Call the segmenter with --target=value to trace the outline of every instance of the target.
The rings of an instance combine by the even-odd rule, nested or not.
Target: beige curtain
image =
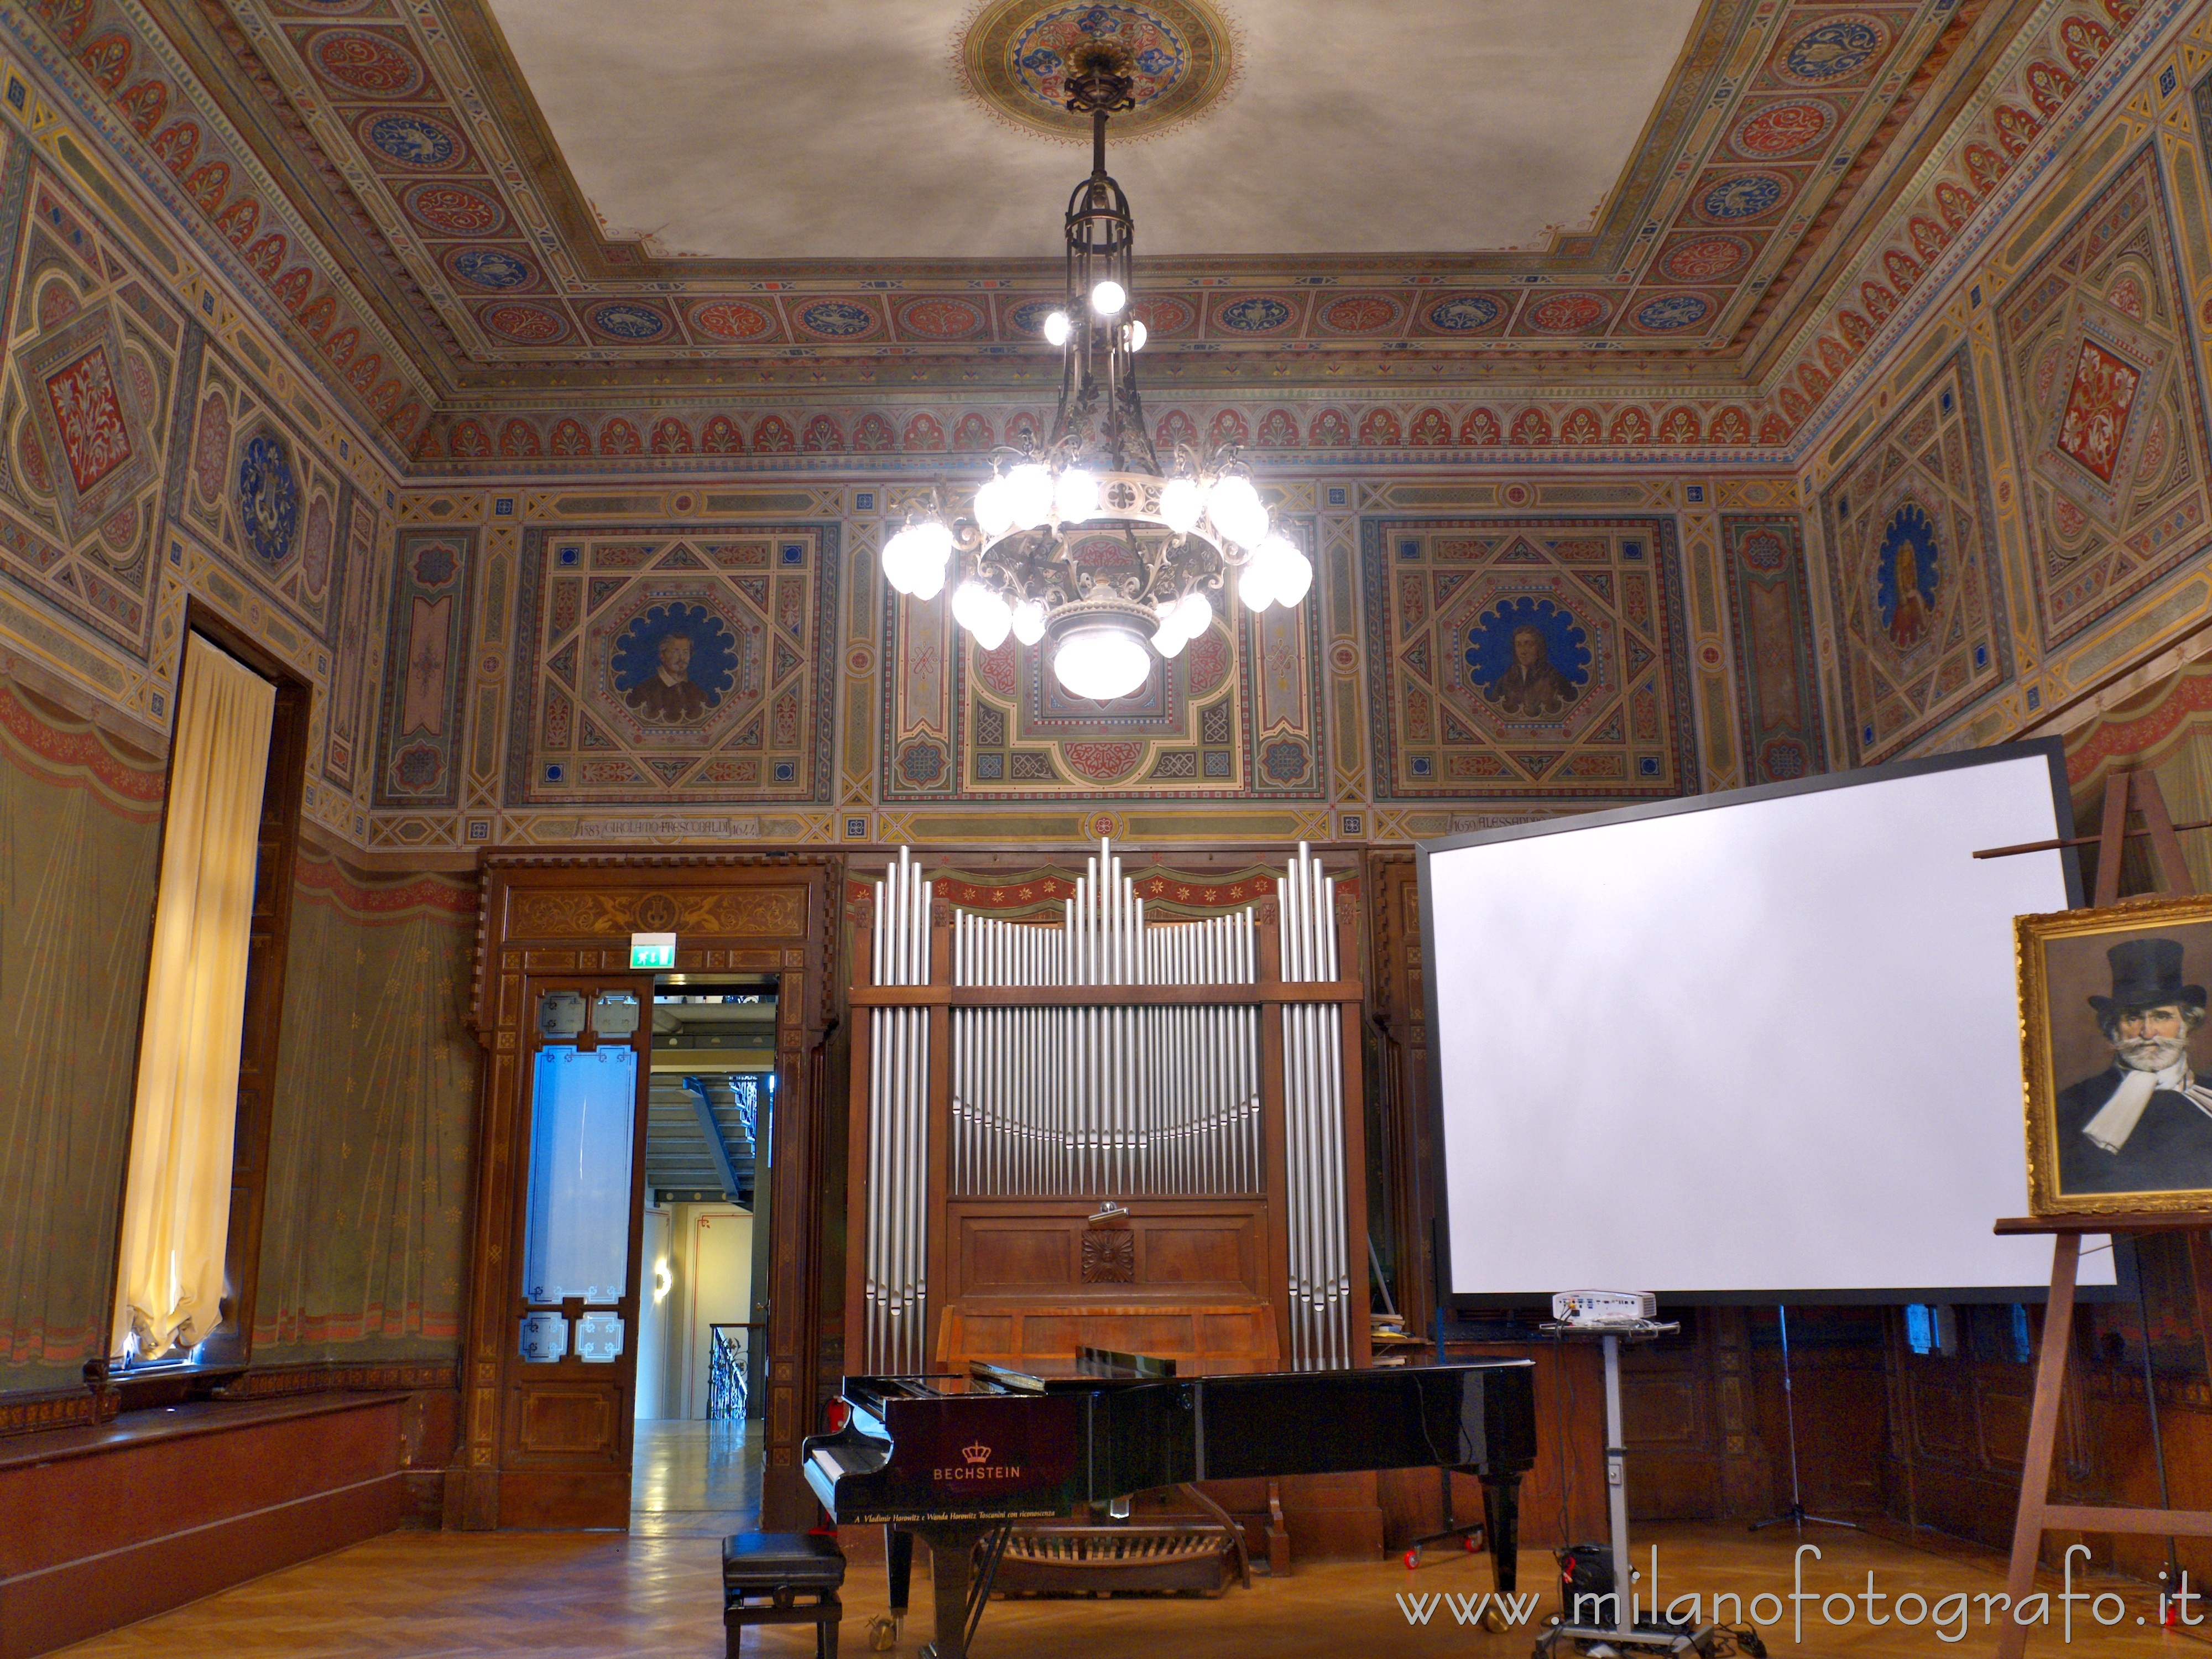
[[[198,1345],[219,1322],[228,1215],[236,1100],[258,836],[276,689],[197,635],[190,636],[176,707],[167,817],[141,1046],[122,1237],[114,1346],[149,1358]]]

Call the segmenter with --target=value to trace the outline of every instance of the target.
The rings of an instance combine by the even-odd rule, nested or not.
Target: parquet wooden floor
[[[123,1659],[124,1656],[285,1655],[332,1659],[527,1654],[550,1659],[619,1655],[709,1659],[722,1653],[716,1540],[708,1536],[399,1533],[371,1540],[65,1650],[71,1659]],[[1395,1563],[1315,1565],[1215,1601],[1040,1601],[993,1604],[975,1645],[978,1659],[1066,1654],[1085,1659],[1393,1659],[1435,1655],[1527,1659],[1534,1631],[1494,1635],[1458,1623],[1449,1600],[1433,1603],[1427,1623],[1410,1626],[1398,1597],[1477,1594],[1489,1587],[1487,1559],[1437,1552],[1412,1574]],[[1917,1550],[1879,1536],[1820,1530],[1807,1536],[1824,1554],[1805,1559],[1808,1589],[1859,1595],[1871,1573],[1878,1592],[1940,1596],[2001,1590],[2002,1565],[1994,1555],[1958,1549]],[[1781,1528],[1753,1538],[1730,1526],[1666,1526],[1640,1531],[1639,1553],[1658,1544],[1662,1589],[1789,1593],[1796,1539]],[[1856,1659],[1929,1659],[1949,1653],[1987,1654],[1992,1639],[1971,1607],[1964,1642],[1943,1641],[1931,1627],[1870,1626],[1862,1602],[1848,1626],[1825,1626],[1814,1603],[1802,1642],[1784,1625],[1765,1631],[1772,1654]],[[2106,1579],[2086,1587],[2122,1595],[2126,1625],[2098,1631],[2082,1606],[2070,1644],[2055,1627],[2035,1637],[2029,1652],[2051,1659],[2205,1659],[2205,1642],[2132,1621],[2152,1612],[2145,1586]],[[842,1651],[866,1656],[865,1620],[885,1605],[880,1571],[856,1565],[848,1590]],[[744,1653],[785,1659],[812,1653],[808,1631],[751,1632]],[[917,1560],[915,1608],[897,1651],[911,1659],[928,1633],[927,1577]],[[1531,1552],[1522,1557],[1522,1582],[1548,1596],[1553,1576],[1548,1557]]]

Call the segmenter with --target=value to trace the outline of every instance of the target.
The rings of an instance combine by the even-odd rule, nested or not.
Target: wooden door
[[[644,1164],[653,982],[649,974],[592,977],[533,976],[526,981],[522,1094],[514,1149],[521,1201],[514,1206],[507,1246],[510,1332],[504,1351],[501,1521],[506,1527],[624,1527],[630,1508]]]
[[[447,1483],[447,1525],[470,1528],[627,1525],[640,1276],[642,1148],[633,1153],[627,1282],[611,1310],[623,1322],[624,1354],[611,1361],[523,1359],[520,1324],[524,1314],[562,1312],[522,1300],[533,1070],[543,1047],[539,1025],[545,989],[634,989],[648,1009],[653,978],[627,972],[630,933],[676,932],[678,974],[765,975],[777,986],[777,1108],[772,1123],[773,1215],[764,1380],[763,1525],[786,1531],[810,1525],[818,1511],[798,1471],[798,1442],[815,1426],[839,1356],[821,1333],[825,1174],[820,1115],[829,1050],[831,929],[840,867],[832,860],[787,855],[494,854],[484,855],[473,1023],[484,1054],[477,1161],[475,1255],[471,1272],[462,1443]]]

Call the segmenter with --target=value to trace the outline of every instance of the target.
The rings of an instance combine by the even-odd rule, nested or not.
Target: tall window
[[[189,635],[176,706],[165,831],[143,1026],[125,1199],[112,1350],[145,1360],[174,1356],[203,1342],[222,1318],[240,1067],[259,827],[276,690],[269,682],[196,634]]]

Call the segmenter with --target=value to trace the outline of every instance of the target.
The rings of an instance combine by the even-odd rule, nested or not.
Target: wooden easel
[[[2089,1217],[2005,1218],[1994,1224],[1998,1236],[2054,1235],[2053,1267],[2039,1349],[2021,1493],[2008,1575],[2008,1609],[2032,1596],[2044,1532],[2055,1529],[2178,1537],[2212,1537],[2212,1511],[2052,1504],[2049,1492],[2061,1398],[2071,1335],[2081,1238],[2084,1234],[2125,1235],[2212,1227],[2212,1216],[2202,1213],[2121,1213]],[[2100,908],[2117,904],[2126,817],[2130,804],[2142,814],[2163,890],[2172,897],[2194,891],[2158,782],[2148,771],[2116,772],[2108,782],[2100,836],[2002,850],[2008,852],[2095,844],[2100,850],[2094,903]],[[2000,1623],[1996,1659],[2022,1659],[2031,1627],[2007,1617]]]

